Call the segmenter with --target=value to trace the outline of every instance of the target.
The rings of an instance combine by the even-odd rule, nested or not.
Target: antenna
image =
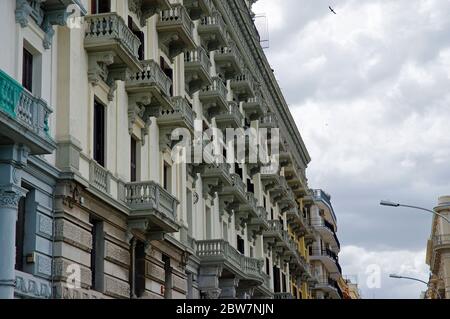
[[[260,43],[263,49],[267,49],[270,47],[269,44],[269,37],[268,20],[266,14],[255,14],[254,18],[254,22],[259,34],[260,38]]]

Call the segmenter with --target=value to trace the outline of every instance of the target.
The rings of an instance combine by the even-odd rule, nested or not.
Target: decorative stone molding
[[[54,262],[53,274],[56,281],[62,281],[67,282],[68,276],[73,273],[68,271],[75,263],[60,258],[56,258]],[[82,288],[87,288],[91,286],[91,279],[92,277],[90,268],[76,264],[76,265],[80,267],[81,273],[80,283]]]
[[[18,188],[13,186],[0,186],[0,208],[4,208],[17,209],[18,207],[19,200],[26,194]]]
[[[75,289],[69,288],[66,284],[62,283],[58,283],[54,285],[54,298],[59,299],[109,299],[109,298],[102,294],[96,291],[84,289]]]
[[[87,252],[90,252],[92,248],[92,236],[89,232],[70,222],[62,219],[58,219],[55,223],[55,241],[62,241],[70,244]]]
[[[50,238],[53,234],[53,223],[51,218],[42,214],[38,213],[38,233],[45,236],[45,237]]]
[[[17,271],[16,270],[16,275],[15,296],[23,298],[44,299],[51,298],[52,292],[50,282],[34,277],[33,275]]]
[[[129,284],[114,278],[107,276],[105,276],[105,294],[113,297],[120,298],[129,298],[130,296],[130,288]]]
[[[15,13],[16,21],[23,29],[29,25],[30,18],[31,16],[44,32],[43,45],[45,49],[50,49],[55,32],[53,28],[54,25],[65,26],[68,18],[68,17],[76,11],[68,12],[67,10],[70,3],[66,0],[64,5],[62,2],[59,7],[48,11],[44,9],[45,1],[39,0],[16,0],[16,8]]]
[[[135,13],[138,18],[142,28],[146,25],[146,20],[152,16],[160,11],[160,6],[159,8],[158,4],[152,5],[145,7],[143,7],[142,0],[129,0],[128,3],[128,7],[131,12]],[[159,1],[153,1],[156,3]]]
[[[161,283],[164,283],[165,279],[165,272],[164,268],[150,261],[146,261],[146,277],[157,281]]]
[[[106,240],[105,244],[105,259],[109,261],[120,265],[124,267],[128,267],[130,264],[130,252]]]

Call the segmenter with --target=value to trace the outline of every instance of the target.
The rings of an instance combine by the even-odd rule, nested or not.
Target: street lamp
[[[382,200],[380,203],[381,206],[396,207],[403,207],[416,209],[428,212],[438,216],[442,218],[448,223],[450,224],[450,219],[447,217],[433,210],[428,209],[416,206],[402,204],[389,201]]]
[[[410,277],[402,276],[394,274],[390,274],[389,277],[395,279],[403,279],[415,281],[425,284],[429,288],[430,288],[435,291],[439,298],[439,299],[443,299],[442,298],[439,292],[436,288],[429,286],[430,285],[426,282],[420,279]]]

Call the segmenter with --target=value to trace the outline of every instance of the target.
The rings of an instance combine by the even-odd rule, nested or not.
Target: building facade
[[[425,297],[433,299],[450,299],[450,226],[448,222],[437,215],[433,215],[433,219],[430,239],[429,239],[427,244],[426,261],[430,268],[429,288],[425,294]],[[438,199],[438,204],[434,209],[434,211],[450,219],[450,196],[443,196]]]
[[[336,220],[328,194],[309,189],[305,173],[310,158],[260,44],[251,9],[252,1],[236,0],[7,0],[0,3],[1,34],[0,40],[5,50],[0,50],[0,159],[0,298],[263,298],[298,299],[340,297],[333,277],[341,272],[337,257],[339,245],[336,235]],[[226,140],[217,138],[231,129],[236,136]],[[250,151],[255,143],[257,156]]]

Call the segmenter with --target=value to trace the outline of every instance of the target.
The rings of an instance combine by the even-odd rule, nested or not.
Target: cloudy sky
[[[357,276],[364,298],[418,298],[426,286],[407,281],[388,279],[389,273],[398,273],[428,280],[428,268],[425,264],[425,247],[431,228],[431,217],[418,211],[383,208],[378,205],[380,199],[389,199],[431,208],[435,206],[438,196],[450,193],[450,18],[450,0],[259,0],[254,6],[254,12],[267,15],[269,30],[270,47],[266,52],[312,158],[308,171],[310,187],[323,189],[330,193],[338,219],[339,236],[343,246],[340,259],[345,274]],[[381,288],[372,289],[367,283],[367,276],[377,270],[377,266],[381,271]],[[328,5],[333,6],[338,15],[331,14]]]

